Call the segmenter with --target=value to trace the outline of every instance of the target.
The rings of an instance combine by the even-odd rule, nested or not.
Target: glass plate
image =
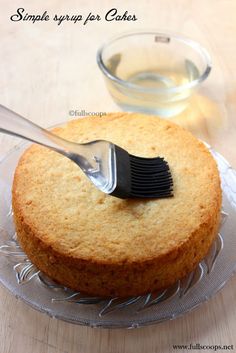
[[[236,224],[236,172],[222,156],[207,146],[217,161],[221,176],[223,195],[222,221],[220,231],[210,251],[206,257],[191,274],[171,287],[164,291],[126,299],[115,298],[109,299],[94,297],[89,297],[81,293],[74,292],[62,286],[57,285],[39,271],[28,259],[17,243],[13,221],[11,206],[11,188],[14,171],[20,156],[29,144],[23,143],[14,148],[0,163],[0,191],[1,195],[0,206],[0,282],[16,296],[34,308],[53,317],[74,323],[93,327],[116,328],[135,328],[160,322],[166,320],[175,318],[191,310],[207,300],[220,289],[221,289],[236,269],[236,254],[235,250],[236,240],[235,234]]]

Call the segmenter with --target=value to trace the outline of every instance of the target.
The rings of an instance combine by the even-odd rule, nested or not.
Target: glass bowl
[[[195,41],[178,35],[148,31],[123,34],[110,40],[99,49],[97,55],[97,61],[100,68],[104,75],[108,89],[115,102],[124,110],[156,114],[162,117],[170,117],[178,114],[186,108],[190,96],[208,76],[211,70],[211,60],[207,51]]]

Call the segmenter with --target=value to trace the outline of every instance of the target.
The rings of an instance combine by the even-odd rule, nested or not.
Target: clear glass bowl
[[[154,32],[140,32],[124,34],[112,39],[103,45],[99,50],[97,56],[97,61],[100,68],[104,75],[108,89],[115,102],[123,109],[129,111],[135,111],[156,114],[163,117],[171,117],[181,112],[186,108],[189,98],[198,87],[208,76],[211,70],[211,60],[207,51],[196,42],[190,39],[177,35]]]

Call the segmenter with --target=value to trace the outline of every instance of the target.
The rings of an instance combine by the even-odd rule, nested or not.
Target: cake
[[[12,190],[14,218],[19,242],[29,259],[44,273],[55,281],[75,290],[98,296],[118,296],[122,297],[145,294],[166,288],[192,271],[206,255],[217,233],[220,218],[221,200],[220,178],[215,161],[206,147],[189,132],[174,123],[152,116],[124,112],[108,114],[102,117],[89,117],[71,121],[61,127],[53,129],[54,133],[66,139],[80,143],[98,139],[108,140],[124,148],[131,154],[146,157],[162,156],[168,161],[174,182],[174,197],[162,199],[120,199],[107,195],[96,189],[75,163],[60,154],[41,146],[33,145],[25,151],[16,168]]]

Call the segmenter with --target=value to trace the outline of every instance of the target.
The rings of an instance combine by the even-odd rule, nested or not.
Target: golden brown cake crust
[[[100,118],[91,117],[69,122],[65,127],[55,129],[55,133],[74,142],[85,142],[97,139],[109,140],[126,149],[130,153],[146,157],[163,156],[169,162],[174,182],[174,198],[151,200],[123,200],[108,196],[96,189],[73,162],[58,154],[42,147],[33,145],[23,154],[16,169],[13,186],[13,208],[18,238],[22,247],[32,261],[37,267],[55,280],[74,289],[101,296],[122,296],[137,295],[165,288],[194,269],[197,264],[206,254],[217,232],[221,205],[221,194],[219,174],[214,160],[204,145],[184,129],[172,123],[155,117],[138,114],[112,113]]]

